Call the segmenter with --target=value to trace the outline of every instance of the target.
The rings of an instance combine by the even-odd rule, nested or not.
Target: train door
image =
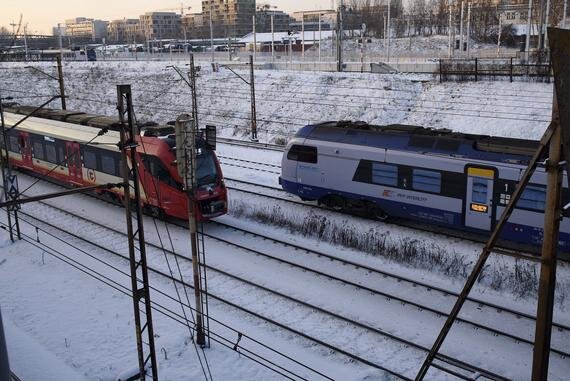
[[[467,174],[466,200],[465,207],[465,226],[482,230],[490,231],[492,226],[493,211],[493,190],[495,174],[494,169],[475,167],[467,167]]]
[[[29,133],[21,131],[19,133],[19,141],[20,149],[22,156],[23,165],[30,168],[33,166],[31,145]]]
[[[75,142],[71,142],[67,141],[66,144],[67,164],[69,173],[71,180],[82,181],[82,171],[81,158],[80,147],[79,143]]]

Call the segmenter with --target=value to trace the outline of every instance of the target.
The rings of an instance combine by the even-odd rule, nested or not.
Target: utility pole
[[[0,155],[0,164],[2,172],[2,178],[4,190],[5,201],[12,201],[16,199],[19,193],[17,183],[17,179],[16,175],[12,175],[11,164],[9,160],[8,141],[4,117],[2,99],[0,94],[0,117],[1,123],[2,143],[4,151],[4,155]],[[7,206],[7,218],[10,240],[14,243],[14,228],[11,217],[13,210],[14,214],[17,239],[21,239],[21,234],[20,232],[17,212],[20,206],[16,205],[17,206]]]
[[[212,8],[210,5],[209,17],[209,21],[210,37],[211,57],[211,62],[214,63],[215,61],[214,49],[213,34],[212,15]]]
[[[387,63],[389,63],[390,59],[390,52],[391,32],[391,0],[388,0],[388,11],[387,30],[387,36],[388,40],[387,45]]]
[[[131,276],[131,287],[133,302],[139,366],[139,376],[142,381],[146,379],[147,366],[150,359],[150,369],[153,381],[158,381],[157,363],[156,359],[151,305],[144,233],[142,207],[140,195],[139,174],[137,155],[136,151],[138,134],[135,128],[132,101],[131,85],[117,85],[119,118],[121,126],[120,134],[121,138],[120,146],[123,160],[123,182],[124,198],[129,246],[129,256]],[[141,302],[143,305],[147,321],[142,325],[141,316]],[[136,216],[136,231],[133,226],[133,208]],[[148,345],[149,354],[145,356],[145,344]],[[131,199],[131,187],[134,189],[134,199]],[[130,179],[134,179],[131,185]]]
[[[253,56],[250,56],[250,77],[251,99],[251,131],[252,135],[251,137],[252,141],[258,141],[257,132],[256,104],[255,103],[255,94],[254,71],[254,63]]]
[[[526,62],[528,65],[530,58],[530,42],[532,11],[532,4],[533,0],[529,0],[528,6],[527,23],[526,39],[525,46],[525,54]]]
[[[61,25],[62,24],[58,23],[58,40],[60,52],[60,55],[63,56],[63,47],[62,34]]]
[[[499,15],[498,33],[497,46],[497,57],[499,57],[500,53],[500,46],[501,36],[502,22],[502,18],[500,14]]]
[[[28,53],[27,36],[27,23],[24,27],[24,38],[25,56],[25,61],[27,61],[29,56]]]
[[[540,8],[539,10],[538,41],[538,45],[537,47],[539,51],[539,56],[542,51],[543,51],[544,47],[543,33],[544,25],[543,23],[544,19],[544,0],[540,0],[539,3]]]
[[[568,10],[568,0],[564,0],[564,10],[562,16],[562,28],[566,28],[566,13]]]
[[[550,7],[550,0],[547,0],[546,6],[545,19],[545,25],[544,38],[544,42],[545,50],[549,49],[548,48],[548,29],[549,25]]]
[[[271,14],[271,33],[272,37],[271,46],[271,61],[274,62],[274,14],[275,13]]]
[[[343,72],[342,55],[342,51],[343,29],[343,6],[344,8],[343,0],[340,0],[340,2],[337,14],[337,72]]]
[[[305,56],[305,36],[304,19],[304,13],[302,13],[302,26],[301,30],[302,38],[302,59],[304,62]]]
[[[321,25],[322,15],[323,14],[319,13],[319,23],[318,27],[319,33],[319,38],[318,55],[318,59],[320,63],[321,61],[321,51],[322,33],[322,29]]]
[[[451,60],[452,57],[452,37],[451,33],[452,21],[452,10],[451,1],[448,8],[449,10],[449,16],[448,35],[448,55]]]
[[[467,33],[466,37],[467,41],[467,58],[470,58],[470,35],[471,19],[471,2],[469,2],[468,5],[467,25]],[[533,0],[529,0],[531,1]]]
[[[463,41],[464,31],[463,27],[464,23],[464,3],[462,0],[461,5],[461,9],[460,18],[461,16],[460,25],[460,56],[462,55],[463,49]]]
[[[253,20],[253,58],[255,61],[256,57],[257,46],[256,35],[256,15],[254,14],[252,18]]]
[[[64,83],[63,72],[62,63],[62,59],[61,54],[57,56],[56,55],[58,74],[58,79],[60,91],[61,103],[62,110],[66,110],[66,100]]]
[[[546,167],[547,177],[546,200],[544,216],[544,225],[542,255],[538,295],[537,316],[535,331],[535,339],[533,357],[532,380],[547,380],[548,372],[551,338],[556,275],[559,230],[561,211],[560,206],[562,183],[562,153],[561,128],[559,124],[557,94],[554,88],[552,121],[557,124],[550,142],[549,154]]]

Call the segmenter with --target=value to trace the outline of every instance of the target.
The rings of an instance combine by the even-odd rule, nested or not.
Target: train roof
[[[387,125],[371,125],[364,122],[340,121],[330,121],[303,127],[297,132],[296,136],[310,139],[390,149],[398,149],[426,153],[510,162],[528,162],[539,146],[539,141],[470,134],[454,132],[448,129],[435,129],[418,126],[397,124]]]
[[[17,126],[18,129],[32,133],[48,136],[65,140],[72,140],[81,143],[86,143],[94,139],[91,145],[113,150],[118,150],[118,144],[120,140],[120,136],[118,132],[114,131],[109,131],[104,135],[95,137],[99,131],[91,127],[48,119],[34,117],[30,117]],[[22,119],[22,115],[6,112],[4,114],[6,128],[9,128]]]

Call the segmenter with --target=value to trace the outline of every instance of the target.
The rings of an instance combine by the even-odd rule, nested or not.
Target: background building
[[[255,13],[255,0],[202,0],[202,6],[203,24],[209,28],[209,20],[211,14],[213,29],[213,33],[214,37],[241,37],[252,31],[253,27],[253,17]]]
[[[107,21],[90,19],[90,18],[81,17],[77,17],[77,18],[65,20],[65,28],[67,36],[76,37],[90,37],[94,42],[96,39],[105,38],[107,35]]]
[[[182,32],[181,25],[181,15],[173,12],[148,12],[139,17],[139,26],[138,33],[140,38],[148,40],[163,39],[177,38],[181,37]]]
[[[306,11],[294,12],[292,15],[293,20],[291,20],[291,28],[300,32],[302,28],[302,22],[304,19],[304,27],[305,31],[311,31],[319,29],[319,14],[321,17],[321,30],[333,30],[336,24],[337,12],[334,10],[314,10],[312,11]]]
[[[108,25],[107,31],[108,41],[116,43],[132,43],[136,38],[139,21],[138,19],[122,19],[111,21]]]
[[[256,15],[256,32],[271,32],[271,18],[273,15],[273,22],[274,32],[281,32],[290,30],[290,25],[293,20],[288,14],[282,11],[272,10],[271,9],[262,7],[262,8],[257,10]]]

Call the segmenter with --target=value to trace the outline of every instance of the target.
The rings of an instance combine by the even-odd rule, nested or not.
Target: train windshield
[[[198,186],[209,185],[207,184],[215,183],[218,177],[218,173],[214,155],[212,151],[207,151],[202,154],[197,156],[196,178],[197,180]]]

